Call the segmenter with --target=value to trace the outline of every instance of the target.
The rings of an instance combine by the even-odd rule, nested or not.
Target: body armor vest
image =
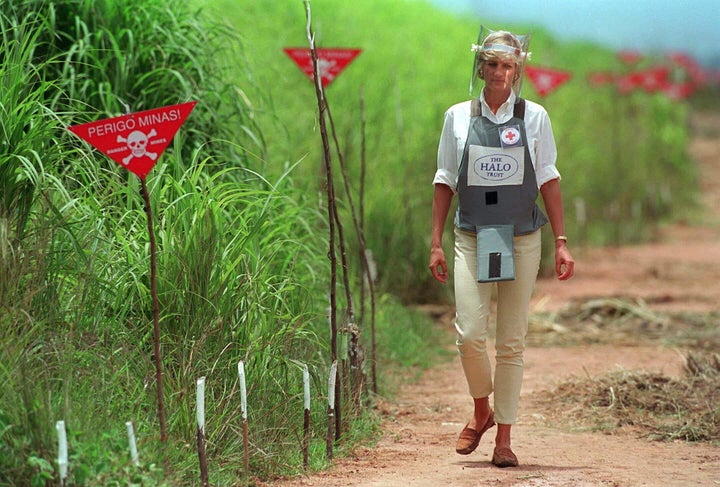
[[[480,99],[473,99],[471,107],[471,118],[467,140],[459,168],[457,189],[459,201],[455,219],[456,227],[475,234],[479,226],[513,224],[515,236],[532,233],[547,223],[547,219],[536,203],[538,192],[536,177],[529,151],[524,122],[525,100],[521,99],[515,104],[513,117],[505,124],[497,124],[482,116]]]

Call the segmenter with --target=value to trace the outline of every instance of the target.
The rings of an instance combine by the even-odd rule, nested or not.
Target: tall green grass
[[[308,163],[301,155],[272,166],[266,132],[258,124],[254,100],[264,99],[250,71],[235,71],[245,53],[230,28],[215,23],[180,1],[74,1],[58,3],[29,1],[0,3],[3,42],[0,54],[1,103],[0,180],[2,191],[0,231],[0,485],[41,485],[57,479],[55,421],[65,419],[70,447],[70,485],[193,485],[199,476],[194,441],[195,427],[194,382],[201,376],[207,377],[207,434],[211,482],[220,486],[237,483],[250,474],[262,478],[299,470],[302,417],[302,363],[310,367],[312,382],[311,468],[324,465],[325,404],[329,365],[327,317],[328,266],[322,198],[296,181],[297,168]],[[181,102],[198,98],[199,105],[147,179],[157,236],[163,365],[169,438],[167,446],[160,445],[155,403],[146,221],[138,180],[66,131],[66,126],[137,110]],[[381,356],[382,365],[403,364],[403,356],[425,356],[418,349],[435,342],[416,339],[432,331],[425,318],[403,311],[400,304],[388,299],[377,317],[381,326],[403,327],[404,353]],[[251,472],[242,472],[243,456],[236,364],[243,359],[248,377]],[[344,416],[343,432],[350,438],[362,437],[375,421],[362,409]],[[124,422],[134,421],[142,466],[130,464]]]

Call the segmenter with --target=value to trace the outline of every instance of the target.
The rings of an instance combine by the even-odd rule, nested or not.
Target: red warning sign
[[[544,96],[556,90],[561,85],[568,81],[571,77],[570,73],[548,68],[530,66],[526,66],[525,71],[537,92],[540,96]]]
[[[362,52],[360,49],[348,49],[316,48],[318,60],[318,68],[323,88],[327,86]],[[284,52],[295,62],[311,81],[314,79],[311,51],[309,48],[283,48]]]
[[[108,156],[123,167],[144,179],[162,154],[198,102],[192,102],[163,107],[69,127],[71,131]]]
[[[618,58],[624,63],[628,65],[633,65],[639,63],[643,59],[643,55],[639,52],[630,50],[622,50],[617,53]]]

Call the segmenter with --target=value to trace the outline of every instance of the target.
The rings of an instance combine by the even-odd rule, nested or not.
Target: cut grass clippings
[[[577,377],[564,381],[552,390],[542,393],[542,401],[553,405],[557,413],[579,426],[605,432],[610,432],[620,428],[631,428],[641,436],[651,439],[668,441],[672,440],[714,442],[720,441],[720,355],[705,353],[690,353],[686,356],[685,373],[681,378],[671,378],[657,373],[627,370],[614,371],[593,379]]]
[[[652,310],[641,300],[631,300],[616,298],[602,298],[568,306],[557,312],[537,313],[531,316],[527,340],[529,346],[570,346],[596,344],[635,345],[659,345],[686,349],[711,351],[720,349],[720,313],[716,312],[708,313],[686,312],[663,313]]]
[[[685,349],[684,374],[677,379],[653,372],[620,369],[597,377],[573,377],[557,385],[554,389],[541,393],[540,400],[552,410],[552,414],[572,422],[575,426],[609,433],[621,429],[629,429],[646,438],[667,441],[677,440],[684,441],[720,442],[720,355],[714,352],[720,344],[720,332],[717,313],[660,313],[650,310],[643,302],[617,299],[598,299],[568,307],[558,313],[534,315],[531,320],[528,343],[537,346],[568,346],[581,344],[658,345]]]

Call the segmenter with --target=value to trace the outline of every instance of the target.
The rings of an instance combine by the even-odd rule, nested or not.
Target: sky
[[[539,25],[561,40],[587,40],[614,50],[638,50],[644,53],[660,54],[675,51],[687,53],[705,65],[720,67],[720,3],[716,0],[513,0],[509,1],[491,0],[430,0],[431,3],[451,11],[472,12],[483,20]],[[491,30],[503,29],[503,25],[487,25]]]

